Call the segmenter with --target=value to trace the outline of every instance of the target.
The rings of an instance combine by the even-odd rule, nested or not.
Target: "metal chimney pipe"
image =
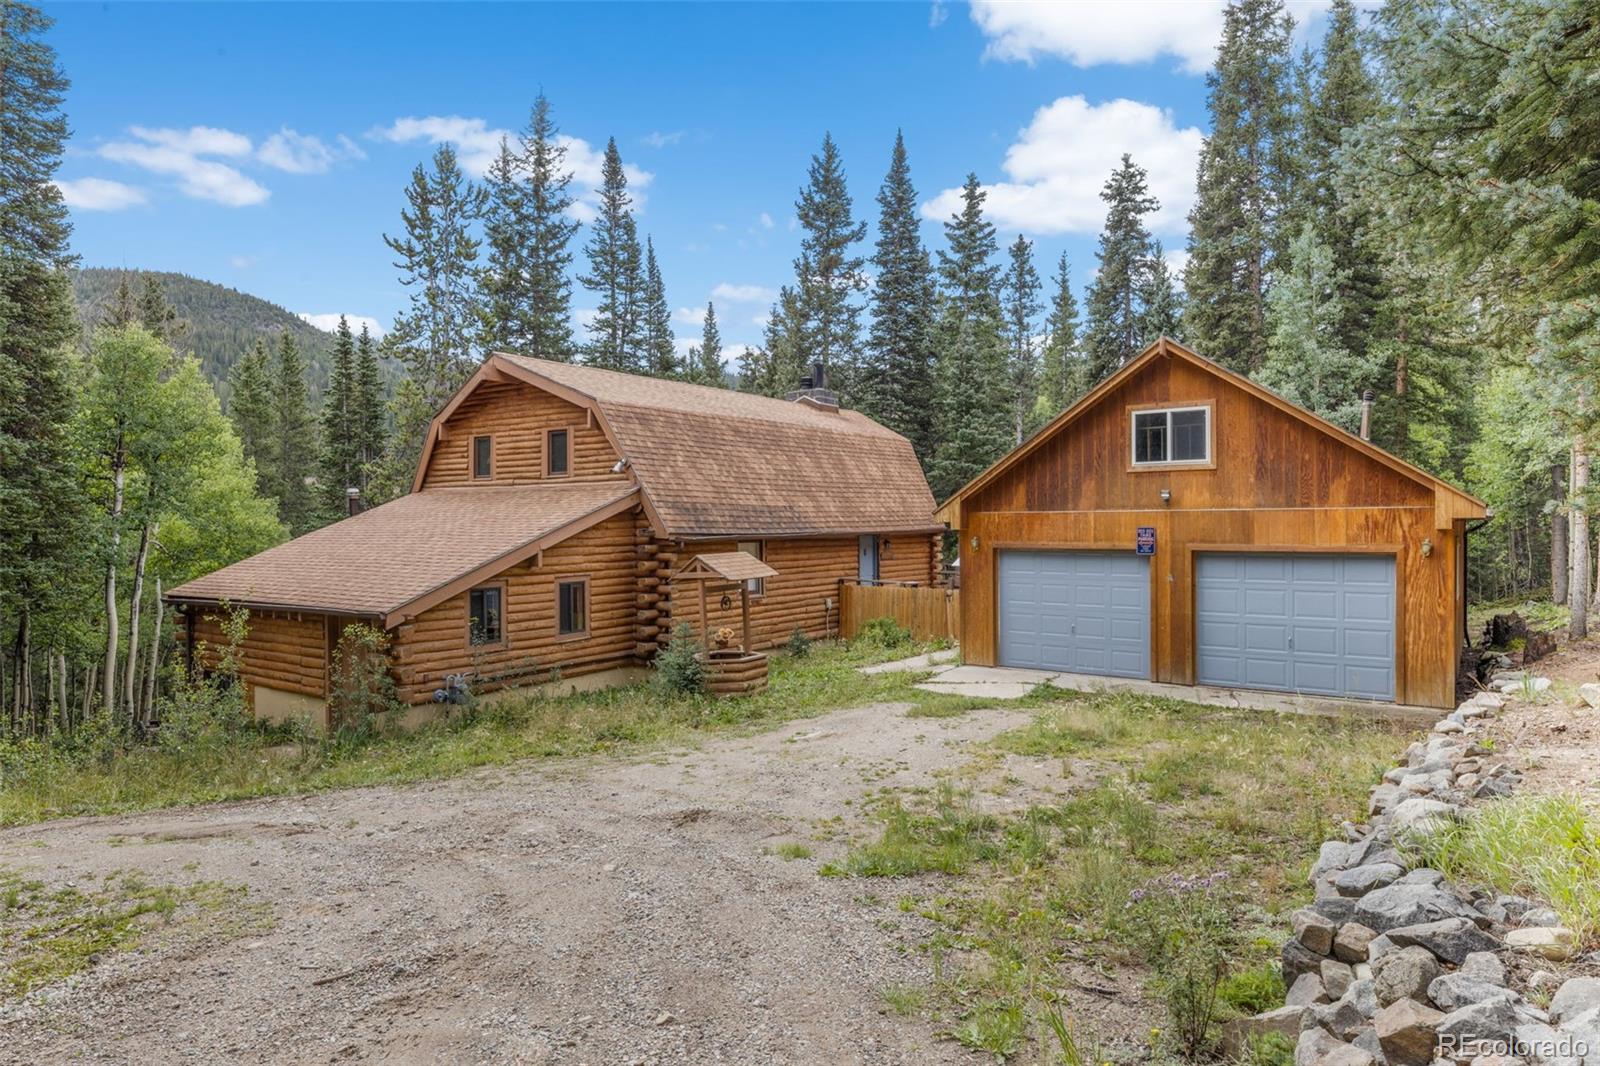
[[[1373,391],[1369,389],[1364,391],[1362,398],[1362,403],[1360,429],[1360,439],[1370,441],[1371,418],[1371,410],[1374,397]]]
[[[347,507],[347,516],[353,516],[361,512],[360,488],[355,486],[348,486],[346,489]]]

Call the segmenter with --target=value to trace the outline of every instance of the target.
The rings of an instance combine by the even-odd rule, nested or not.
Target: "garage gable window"
[[[1211,461],[1211,408],[1207,406],[1132,411],[1132,463],[1136,466],[1183,463],[1205,464]]]

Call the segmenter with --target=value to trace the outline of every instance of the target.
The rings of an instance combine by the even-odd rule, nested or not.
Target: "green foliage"
[[[675,629],[666,649],[659,653],[654,660],[654,684],[662,692],[673,695],[697,694],[703,691],[705,683],[705,665],[692,629],[685,623],[680,623]]]
[[[229,377],[231,397],[228,407],[228,415],[239,438],[244,455],[253,465],[258,490],[270,496],[272,490],[271,479],[276,468],[272,381],[269,366],[269,357],[265,340],[258,339],[253,348],[235,363]]]
[[[800,253],[795,262],[797,305],[797,345],[808,360],[821,362],[836,387],[853,385],[848,378],[858,359],[860,305],[853,298],[865,288],[861,257],[852,250],[865,236],[867,225],[852,218],[853,205],[841,159],[831,134],[826,134],[820,152],[811,158],[806,186],[801,189],[794,209],[802,232]]]
[[[589,272],[579,277],[580,283],[599,299],[589,326],[589,339],[584,351],[585,362],[611,370],[632,371],[640,369],[645,362],[644,273],[631,197],[627,190],[627,176],[614,138],[610,138],[605,152],[598,210],[585,251],[589,262]]]
[[[1039,298],[1041,283],[1033,262],[1033,245],[1020,234],[1009,249],[1009,264],[1001,280],[1001,297],[1003,305],[1007,354],[1007,383],[1016,444],[1022,441],[1038,396],[1040,364],[1036,338],[1035,320],[1042,308]]]
[[[344,628],[333,652],[330,676],[329,708],[330,732],[344,735],[345,740],[368,737],[390,716],[402,708],[394,678],[390,650],[390,637],[386,631],[363,623],[354,623]]]
[[[1119,166],[1109,177],[1100,195],[1108,208],[1096,255],[1100,265],[1087,294],[1087,325],[1084,342],[1089,382],[1096,383],[1112,373],[1139,350],[1145,338],[1144,297],[1150,290],[1154,246],[1145,219],[1159,208],[1159,200],[1148,192],[1148,172],[1124,152]]]
[[[644,315],[644,372],[656,377],[671,378],[679,375],[680,369],[671,321],[671,308],[665,293],[664,283],[651,239],[647,235],[645,248]],[[725,383],[720,377],[716,384],[720,386]],[[718,356],[720,372],[720,350]]]
[[[158,704],[156,715],[159,725],[155,735],[158,750],[182,757],[201,749],[235,745],[252,726],[252,716],[245,704],[245,688],[239,676],[244,644],[249,628],[249,611],[223,604],[218,617],[226,644],[211,648],[202,641],[195,648],[196,669],[190,671],[181,663],[174,663],[164,699]],[[209,671],[198,668],[201,662],[213,662]]]
[[[811,653],[813,643],[802,626],[796,625],[785,645],[785,650],[791,655],[797,658],[805,657]]]
[[[853,640],[854,644],[865,648],[889,650],[905,647],[913,641],[911,631],[891,617],[872,618],[862,624]]]
[[[271,494],[277,498],[280,518],[295,536],[308,531],[318,524],[315,501],[306,476],[314,467],[318,451],[316,422],[310,407],[309,391],[306,382],[306,365],[291,335],[286,332],[280,336],[276,364],[273,370],[272,416],[273,444],[269,482]]]
[[[324,518],[335,521],[345,516],[348,507],[346,492],[349,487],[359,488],[362,450],[355,341],[346,318],[340,314],[333,356],[333,367],[321,414],[321,450],[318,479]]]
[[[702,343],[691,348],[684,372],[685,379],[693,383],[716,387],[726,387],[726,372],[722,358],[722,348],[714,305],[708,301],[703,321]]]
[[[1275,961],[1268,961],[1253,967],[1229,973],[1218,986],[1218,998],[1221,1003],[1240,1016],[1252,1016],[1282,1006],[1286,995],[1281,966]]]
[[[1079,346],[1077,301],[1072,289],[1068,256],[1063,252],[1058,263],[1047,326],[1047,337],[1044,347],[1040,397],[1041,409],[1034,421],[1041,425],[1068,407],[1088,390],[1087,370]]]

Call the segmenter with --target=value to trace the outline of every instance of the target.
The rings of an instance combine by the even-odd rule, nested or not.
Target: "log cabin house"
[[[745,551],[777,571],[750,588],[750,626],[757,649],[786,642],[797,628],[814,638],[836,635],[841,581],[933,583],[939,574],[941,525],[933,519],[934,501],[908,441],[858,413],[843,409],[817,376],[785,400],[500,353],[491,355],[431,423],[411,493],[173,589],[166,598],[182,612],[183,638],[189,650],[223,645],[219,609],[225,604],[249,609],[249,631],[241,650],[241,677],[257,717],[301,716],[325,725],[333,652],[344,626],[357,620],[387,630],[401,701],[419,708],[448,697],[455,678],[466,677],[476,693],[552,682],[594,688],[636,677],[682,622],[699,631],[698,584],[676,582],[675,573],[698,554]],[[736,591],[719,590],[706,623],[713,629],[741,623]]]
[[[1466,544],[1469,527],[1489,514],[1482,501],[1163,337],[943,504],[938,516],[960,534],[962,652],[965,662],[1235,688],[1262,689],[1440,707],[1455,706],[1459,653],[1466,634]]]

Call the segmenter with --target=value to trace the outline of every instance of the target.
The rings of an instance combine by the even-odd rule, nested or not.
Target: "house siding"
[[[525,484],[544,480],[546,430],[563,428],[569,431],[569,474],[560,480],[627,480],[626,475],[611,472],[620,457],[598,424],[591,421],[587,410],[535,387],[522,383],[484,384],[464,400],[445,423],[444,437],[433,448],[421,488],[482,484]],[[488,479],[472,478],[471,451],[473,438],[484,435],[492,436],[492,476]]]

